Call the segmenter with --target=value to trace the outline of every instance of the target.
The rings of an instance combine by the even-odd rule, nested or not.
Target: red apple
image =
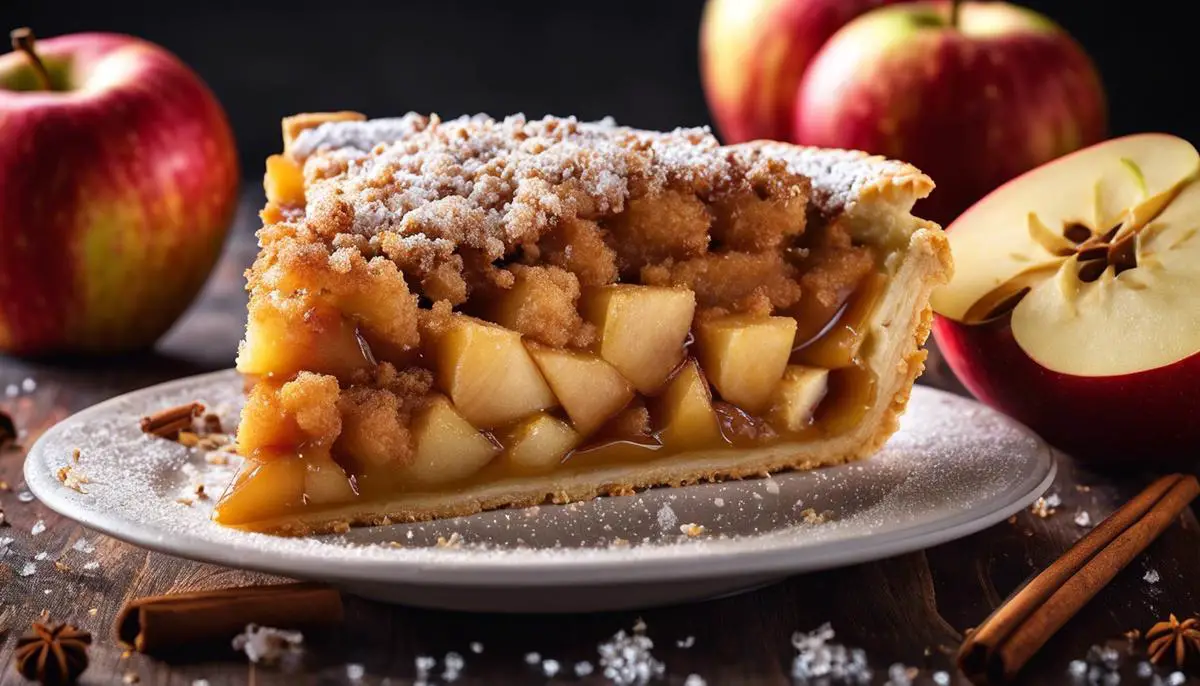
[[[933,177],[939,188],[914,211],[944,225],[977,200],[1006,181],[1043,163],[1106,138],[1107,105],[1100,79],[1089,57],[1065,31],[1042,15],[1014,5],[997,2],[921,2],[877,9],[849,23],[826,43],[805,74],[796,97],[794,141],[801,144],[862,150],[907,161]]]
[[[133,37],[88,32],[33,43],[30,35],[22,48],[0,58],[0,351],[20,354],[107,353],[147,347],[159,338],[191,303],[215,264],[235,210],[239,171],[233,136],[222,108],[199,77],[166,50]]]
[[[1200,436],[1200,222],[1200,155],[1190,143],[1167,134],[1143,134],[1111,140],[1063,157],[1018,177],[985,197],[946,229],[956,267],[953,279],[933,294],[935,340],[949,367],[975,397],[1028,425],[1056,446],[1081,458],[1109,464],[1168,463],[1196,459]]]
[[[700,33],[700,68],[705,94],[719,132],[726,142],[735,143],[758,139],[790,140],[793,128],[793,104],[797,87],[810,61],[829,37],[850,20],[872,8],[905,0],[709,0],[704,9]]]

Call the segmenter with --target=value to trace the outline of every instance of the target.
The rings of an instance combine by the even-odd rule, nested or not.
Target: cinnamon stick
[[[202,643],[231,640],[249,624],[292,630],[340,623],[344,617],[341,596],[337,590],[324,584],[301,582],[276,585],[240,587],[141,598],[126,604],[116,619],[115,626],[118,641],[141,653],[162,654],[191,649]]]
[[[163,438],[176,438],[181,430],[191,428],[195,418],[201,415],[205,409],[204,405],[198,402],[192,402],[162,410],[140,420],[140,427],[143,432]]]
[[[1105,585],[1174,522],[1200,491],[1200,481],[1193,475],[1171,474],[1158,479],[1100,523],[1071,547],[1067,552],[1003,603],[974,631],[968,635],[958,653],[958,666],[975,684],[1002,683],[1014,677],[1040,648]]]

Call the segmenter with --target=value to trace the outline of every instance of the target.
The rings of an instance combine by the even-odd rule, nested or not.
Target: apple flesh
[[[1189,142],[1159,133],[1117,138],[1058,159],[1008,183],[965,212],[947,231],[957,268],[951,282],[934,293],[931,303],[936,313],[933,335],[946,363],[972,395],[1031,427],[1055,446],[1084,459],[1112,465],[1193,460],[1200,428],[1192,419],[1200,409],[1200,187],[1200,155]]]
[[[1032,10],[1001,2],[963,2],[954,20],[948,2],[919,2],[881,8],[860,16],[838,31],[813,59],[800,84],[795,103],[793,143],[816,146],[857,149],[909,162],[936,180],[939,188],[916,206],[915,213],[945,225],[980,198],[1003,183],[1046,162],[1106,138],[1107,104],[1101,81],[1089,56],[1062,28]]]
[[[767,408],[773,392],[783,376],[792,352],[797,324],[796,320],[789,317],[757,317],[737,314],[699,322],[696,333],[697,355],[705,374],[723,399],[754,415]]]
[[[810,62],[830,36],[852,19],[872,9],[902,0],[708,0],[703,12],[700,35],[700,70],[705,95],[719,131],[727,143],[735,143],[759,139],[790,140],[793,129],[793,104],[798,85]]]
[[[654,395],[660,391],[671,373],[683,359],[695,309],[695,295],[690,289],[619,284],[590,289],[582,297],[583,311],[586,319],[597,327],[599,338],[598,351],[600,356],[611,364],[643,394]]]
[[[519,419],[539,410],[553,407],[557,401],[523,344],[519,333],[463,315],[455,315],[447,330],[440,333],[431,349],[438,384],[450,397],[456,409],[474,425],[482,429],[493,428]]]
[[[236,208],[239,170],[234,138],[222,107],[199,77],[165,49],[130,36],[86,32],[38,41],[33,48],[50,74],[50,91],[43,88],[28,56],[17,51],[0,56],[0,228],[0,351],[24,355],[112,353],[150,347],[179,317],[196,296],[214,266]]]
[[[798,365],[789,365],[774,393],[771,406],[771,417],[777,425],[793,432],[799,432],[809,427],[816,409],[827,393],[829,370],[821,368]]]
[[[248,459],[227,490],[222,496],[214,512],[215,521],[225,525],[238,525],[275,517],[303,506],[306,481],[306,465],[302,460],[283,459],[260,462]]]
[[[550,348],[527,342],[527,348],[559,402],[570,418],[575,430],[585,436],[593,432],[627,405],[634,396],[633,387],[611,364],[593,355],[567,350]]]
[[[505,441],[506,448],[503,457],[506,462],[523,469],[538,471],[550,470],[562,462],[563,458],[580,442],[580,436],[568,423],[544,413],[539,413],[520,424],[510,432]]]
[[[311,455],[304,455],[302,459],[305,471],[304,492],[304,503],[311,505],[324,505],[349,502],[355,498],[356,494],[343,468],[327,454],[318,453]]]
[[[668,449],[709,448],[723,444],[723,440],[718,419],[713,408],[709,385],[695,360],[690,359],[682,365],[658,401],[659,422],[662,426],[659,438]]]
[[[415,417],[412,428],[415,451],[412,461],[397,469],[397,474],[402,481],[423,486],[434,486],[464,479],[481,469],[500,452],[499,446],[478,430],[443,396],[435,396],[424,410]]]

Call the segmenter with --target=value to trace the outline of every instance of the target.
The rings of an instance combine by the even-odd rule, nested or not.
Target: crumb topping
[[[341,294],[365,272],[377,276],[375,300],[391,301],[392,330],[372,333],[400,350],[414,345],[414,305],[445,301],[458,308],[479,292],[496,293],[519,285],[512,265],[552,265],[572,274],[579,288],[651,277],[655,282],[693,285],[707,306],[756,311],[788,307],[801,297],[791,257],[780,258],[805,233],[813,212],[827,218],[847,208],[866,185],[884,178],[924,178],[908,165],[845,151],[829,151],[766,143],[721,146],[707,128],[680,128],[662,133],[619,126],[611,119],[589,122],[551,116],[532,120],[518,114],[497,120],[480,114],[448,120],[414,113],[379,120],[338,112],[327,122],[306,114],[285,122],[286,155],[304,178],[303,207],[268,206],[259,236],[263,249],[250,275],[252,292],[260,284],[294,301],[291,308],[311,308],[316,294],[296,292],[279,273],[313,272],[323,291],[343,300],[366,300]],[[558,316],[572,341],[586,341],[588,332]],[[855,272],[864,261],[837,253],[832,260]],[[544,300],[535,309],[564,316],[565,308]],[[521,330],[544,340],[550,327],[534,334],[532,323]]]

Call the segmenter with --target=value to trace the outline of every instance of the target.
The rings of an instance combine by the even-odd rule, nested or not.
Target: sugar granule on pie
[[[245,628],[244,632],[235,637],[232,642],[233,649],[245,653],[250,662],[271,665],[278,664],[288,657],[297,653],[301,650],[303,642],[303,634],[297,631],[288,631],[251,624]]]

